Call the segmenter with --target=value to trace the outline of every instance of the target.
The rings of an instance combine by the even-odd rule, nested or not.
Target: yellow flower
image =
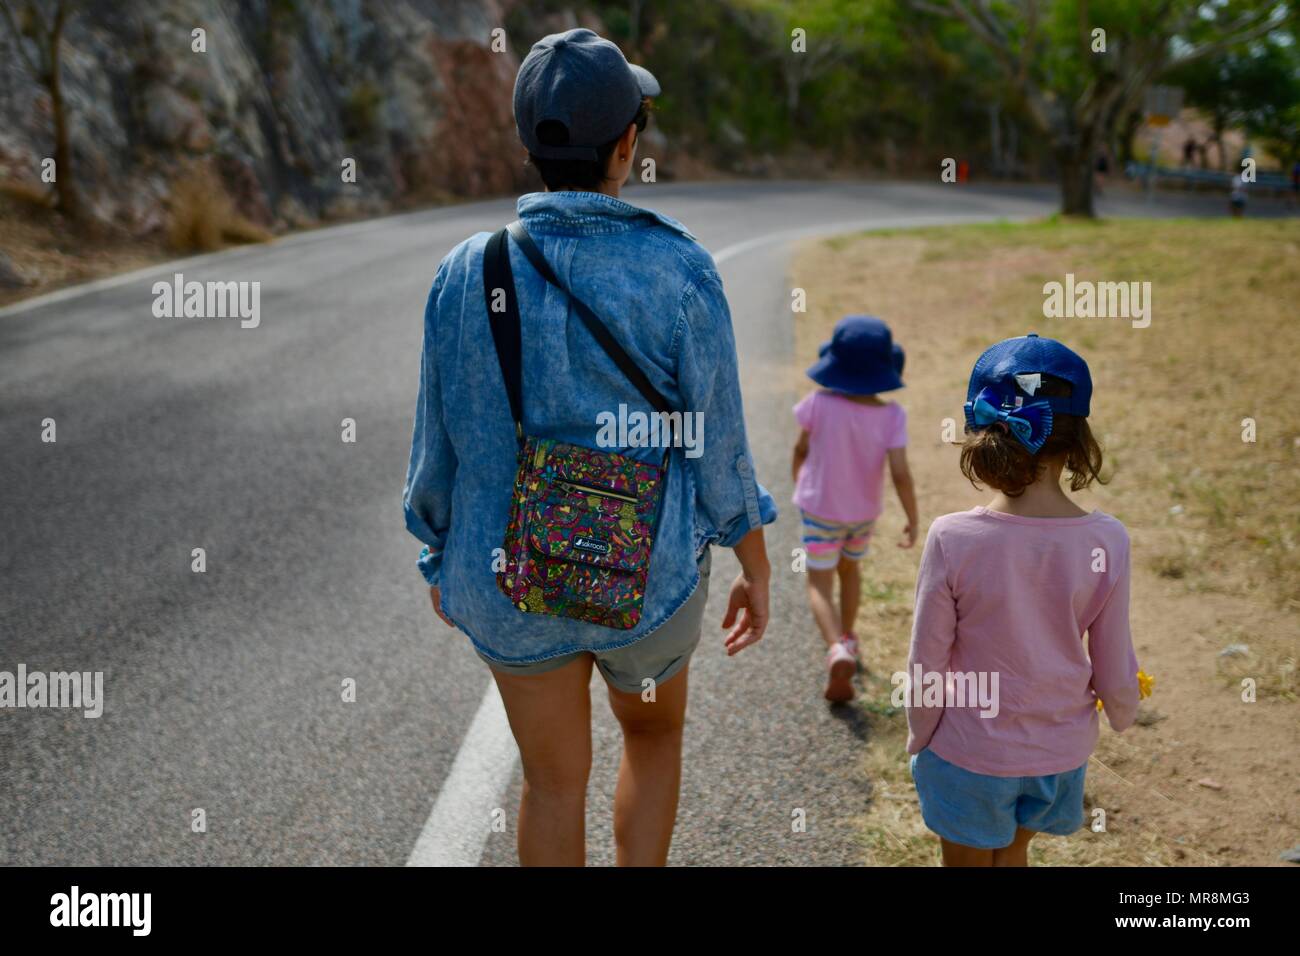
[[[1140,669],[1137,675],[1140,699],[1145,699],[1151,695],[1154,685],[1154,678]],[[1098,697],[1095,708],[1099,711],[1103,711],[1103,705],[1102,700]]]

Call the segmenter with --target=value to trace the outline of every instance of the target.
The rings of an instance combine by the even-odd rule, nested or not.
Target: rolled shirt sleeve
[[[743,407],[736,361],[736,347],[729,309],[718,273],[709,270],[692,283],[684,293],[682,309],[674,335],[678,386],[685,413],[698,413],[705,435],[700,456],[686,459],[693,471],[698,522],[706,539],[730,548],[753,529],[772,522],[777,518],[776,504],[769,492],[758,483],[745,432]]]
[[[430,293],[425,312],[421,367],[410,456],[403,497],[405,524],[409,532],[426,545],[416,563],[429,586],[439,586],[444,544],[450,526],[452,488],[457,462],[443,418],[444,412],[436,356],[437,307],[443,277],[441,269]]]

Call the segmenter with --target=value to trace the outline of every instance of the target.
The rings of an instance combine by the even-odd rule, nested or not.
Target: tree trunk
[[[73,178],[71,155],[66,109],[57,65],[49,83],[54,131],[55,188],[60,211],[70,219],[78,219],[81,212]]]
[[[788,116],[791,122],[795,123],[801,96],[802,79],[793,67],[788,67],[784,76],[786,91],[786,107]]]
[[[1083,142],[1075,142],[1061,145],[1057,151],[1062,201],[1061,214],[1096,218],[1093,199],[1094,185],[1094,151],[1090,139]]]
[[[640,40],[640,24],[643,6],[643,0],[629,0],[628,6],[629,26],[629,46],[633,53],[640,54],[639,44]]]
[[[1119,162],[1125,166],[1136,159],[1136,154],[1134,145],[1137,133],[1141,125],[1142,119],[1141,113],[1135,110],[1127,115],[1120,134],[1119,145]]]
[[[998,103],[994,102],[989,104],[988,110],[990,126],[990,153],[992,161],[991,165],[996,176],[1003,177],[1005,173],[1000,120],[1000,109]]]
[[[1226,173],[1228,168],[1226,149],[1223,137],[1225,130],[1225,125],[1216,119],[1213,129],[1213,140],[1217,148],[1220,172]]]
[[[67,12],[66,0],[60,0],[48,38],[49,47],[46,56],[48,74],[45,78],[51,99],[54,134],[55,186],[60,210],[68,218],[74,220],[81,218],[81,209],[72,171],[71,147],[69,137],[67,115],[61,80],[61,43]]]

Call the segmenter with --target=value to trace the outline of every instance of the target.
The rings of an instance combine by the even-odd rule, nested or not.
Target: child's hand
[[[1152,692],[1154,684],[1154,678],[1143,671],[1139,670],[1137,676],[1139,687],[1139,698],[1144,699],[1150,696]],[[1096,708],[1099,712],[1103,710],[1103,702],[1099,697],[1096,702]]]
[[[918,532],[915,524],[909,523],[904,529],[901,535],[898,543],[898,547],[907,549],[913,547],[917,539]]]

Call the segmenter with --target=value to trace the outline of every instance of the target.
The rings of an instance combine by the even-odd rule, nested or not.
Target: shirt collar
[[[653,222],[658,222],[690,238],[694,238],[682,225],[675,220],[602,193],[564,190],[551,192],[535,192],[522,195],[517,202],[517,215],[529,224],[536,223],[547,231],[585,233],[602,233],[623,231]]]

